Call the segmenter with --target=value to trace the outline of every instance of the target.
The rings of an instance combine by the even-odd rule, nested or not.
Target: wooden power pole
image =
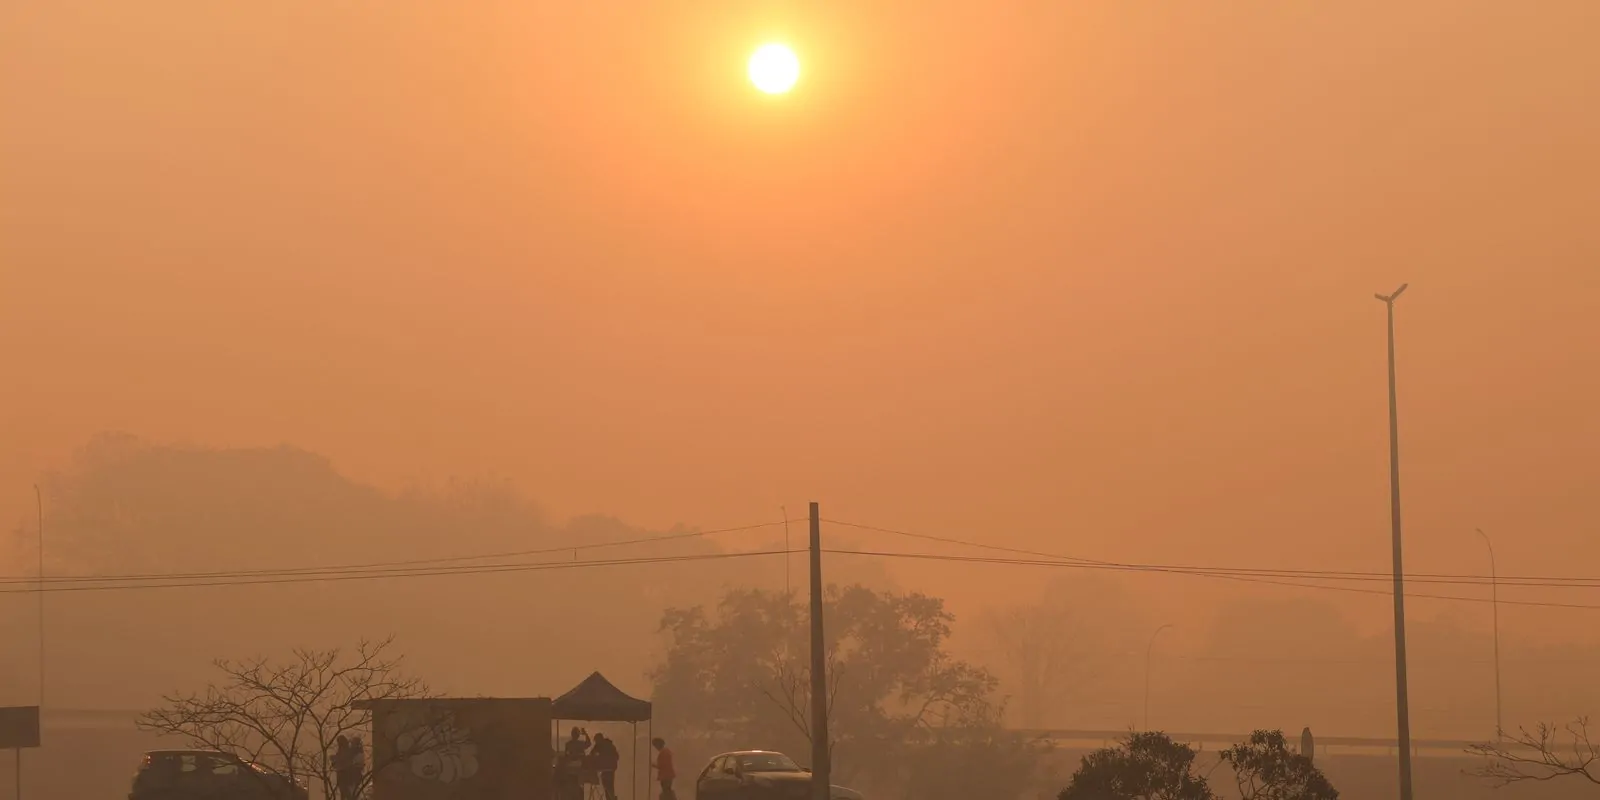
[[[820,540],[820,519],[819,504],[813,501],[810,505],[810,637],[812,720],[811,730],[812,750],[812,800],[831,800],[831,759],[828,723],[828,689],[826,644],[824,635],[822,566]]]

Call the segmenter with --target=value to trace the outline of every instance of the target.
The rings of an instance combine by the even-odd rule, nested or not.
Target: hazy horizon
[[[1410,284],[1396,311],[1406,568],[1413,575],[1487,575],[1490,534],[1502,577],[1600,576],[1600,225],[1600,114],[1593,0],[1172,6],[1023,2],[1004,15],[976,2],[922,6],[643,2],[616,9],[548,0],[361,4],[53,1],[6,4],[0,18],[0,532],[0,577],[33,575],[34,485],[104,488],[46,495],[46,539],[53,569],[192,571],[431,558],[778,522],[785,506],[798,544],[809,500],[830,520],[1113,563],[1383,573],[1391,569],[1384,308],[1372,295]],[[559,692],[596,667],[638,690],[660,647],[652,629],[669,603],[709,603],[724,585],[782,586],[781,563],[627,569],[603,579],[428,578],[438,590],[385,581],[303,590],[270,586],[49,598],[66,704],[136,704],[202,676],[208,660],[257,641],[231,629],[192,647],[149,621],[199,603],[245,621],[290,598],[315,625],[264,620],[261,648],[390,633],[451,691]],[[1058,595],[1102,617],[1084,630],[1113,655],[1100,696],[1060,701],[1051,719],[1116,727],[1137,709],[1150,631],[1171,622],[1156,701],[1172,726],[1248,725],[1251,687],[1284,726],[1325,713],[1342,735],[1392,731],[1391,600],[1382,595],[1182,576],[829,555],[844,577],[945,598],[958,617],[954,650],[980,660],[984,615]],[[1600,598],[1590,586],[1501,585],[1508,716],[1529,724],[1594,710]],[[1417,734],[1464,735],[1492,724],[1488,586],[1417,584],[1411,604]],[[34,696],[33,595],[0,594],[6,704]],[[808,71],[795,94],[776,101],[748,91],[741,59],[769,37],[792,41]],[[864,549],[969,554],[961,548],[830,524],[825,533]],[[566,624],[554,587],[617,612],[615,635]],[[110,431],[137,437],[135,473],[104,471],[85,455]],[[137,549],[91,513],[115,497],[140,497]],[[1271,638],[1301,621],[1309,667],[1271,660]],[[782,540],[771,528],[694,545],[737,550]],[[147,684],[111,685],[98,672],[109,652]],[[574,663],[545,663],[538,636],[571,642]],[[514,622],[512,655],[490,657],[489,630]],[[1301,699],[1347,676],[1352,698]],[[78,551],[50,550],[57,535],[85,537]]]

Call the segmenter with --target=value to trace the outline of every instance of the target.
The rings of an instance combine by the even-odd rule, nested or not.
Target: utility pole
[[[1412,775],[1412,755],[1410,731],[1403,580],[1401,494],[1400,485],[1394,311],[1395,302],[1408,286],[1402,283],[1391,295],[1374,295],[1387,306],[1388,390],[1390,434],[1390,491],[1392,543],[1395,651],[1397,706],[1397,740],[1399,760],[1400,800],[1413,800]]]
[[[1150,730],[1149,723],[1150,691],[1153,647],[1161,632],[1174,626],[1170,624],[1163,624],[1154,631],[1147,647],[1147,654],[1145,670],[1144,715],[1143,724],[1145,732]]]
[[[1496,724],[1496,741],[1503,741],[1503,729],[1501,679],[1501,666],[1498,617],[1497,569],[1494,549],[1489,536],[1481,528],[1475,530],[1484,540],[1488,548],[1491,568],[1494,658]]]
[[[831,800],[831,758],[828,725],[828,682],[823,619],[823,591],[819,504],[813,501],[810,506],[810,627],[812,724],[811,728],[812,750],[812,800]]]

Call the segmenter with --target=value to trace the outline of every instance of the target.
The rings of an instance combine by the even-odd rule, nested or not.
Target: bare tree
[[[1498,786],[1524,782],[1544,782],[1562,778],[1579,778],[1600,786],[1600,747],[1590,739],[1588,717],[1581,717],[1563,727],[1541,722],[1533,731],[1519,727],[1517,734],[1499,742],[1473,745],[1466,752],[1485,758],[1484,764],[1467,773],[1493,782]]]
[[[809,663],[800,663],[784,649],[773,654],[768,674],[750,679],[750,686],[782,710],[788,720],[808,743],[812,741],[811,669]],[[840,668],[834,652],[826,653],[827,664],[828,696],[826,703],[830,716],[834,708],[840,682]],[[829,743],[830,753],[837,741],[836,733]]]
[[[239,662],[220,660],[214,664],[224,677],[200,693],[165,696],[163,706],[140,715],[137,724],[144,731],[181,737],[193,746],[230,753],[298,786],[316,782],[328,798],[340,797],[340,774],[334,757],[340,737],[383,736],[387,747],[366,747],[368,757],[357,775],[348,775],[346,790],[358,797],[364,795],[376,774],[393,764],[409,762],[442,752],[454,753],[462,747],[461,736],[445,713],[430,713],[407,725],[405,730],[371,731],[371,706],[385,702],[426,699],[431,696],[425,683],[402,673],[402,657],[387,655],[393,639],[374,642],[362,640],[348,656],[340,650],[296,650],[288,662],[278,663],[262,658]],[[386,754],[380,763],[375,756],[381,752]]]
[[[999,662],[1002,684],[1016,700],[1017,724],[1030,729],[1042,727],[1051,714],[1059,714],[1076,687],[1082,686],[1089,674],[1096,650],[1104,650],[1105,643],[1091,633],[1085,623],[1083,607],[1072,598],[1047,594],[1042,601],[1014,605],[989,611],[983,618],[983,633]]]

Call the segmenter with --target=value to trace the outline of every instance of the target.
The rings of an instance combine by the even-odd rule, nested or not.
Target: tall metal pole
[[[45,597],[46,593],[44,525],[42,507],[42,493],[39,486],[35,484],[37,516],[38,558],[37,634],[38,642],[38,692],[41,715],[43,711],[46,679],[45,630]]]
[[[830,741],[828,729],[828,685],[823,616],[823,588],[820,537],[820,517],[819,504],[813,501],[810,506],[810,626],[812,723],[811,728],[813,769],[812,776],[812,800],[831,800],[831,784]]]
[[[791,570],[792,559],[789,523],[786,507],[779,506],[783,517],[785,540],[785,592],[786,602],[792,603],[792,593]]]
[[[1501,678],[1501,663],[1499,637],[1498,614],[1497,570],[1494,549],[1490,537],[1481,529],[1475,531],[1483,538],[1488,548],[1491,568],[1492,605],[1493,613],[1494,672],[1495,680],[1496,741],[1503,741],[1503,728]]]
[[[1400,484],[1394,313],[1394,303],[1408,286],[1403,284],[1390,295],[1375,295],[1386,305],[1387,313],[1389,421],[1390,425],[1390,489],[1392,541],[1396,685],[1397,699],[1397,740],[1399,760],[1400,800],[1413,800],[1412,775],[1412,755],[1410,730],[1403,580],[1401,495]]]
[[[1153,648],[1157,638],[1161,632],[1172,627],[1172,624],[1163,624],[1154,631],[1150,639],[1147,649],[1145,676],[1144,707],[1144,730],[1149,731],[1149,719],[1151,671]]]

